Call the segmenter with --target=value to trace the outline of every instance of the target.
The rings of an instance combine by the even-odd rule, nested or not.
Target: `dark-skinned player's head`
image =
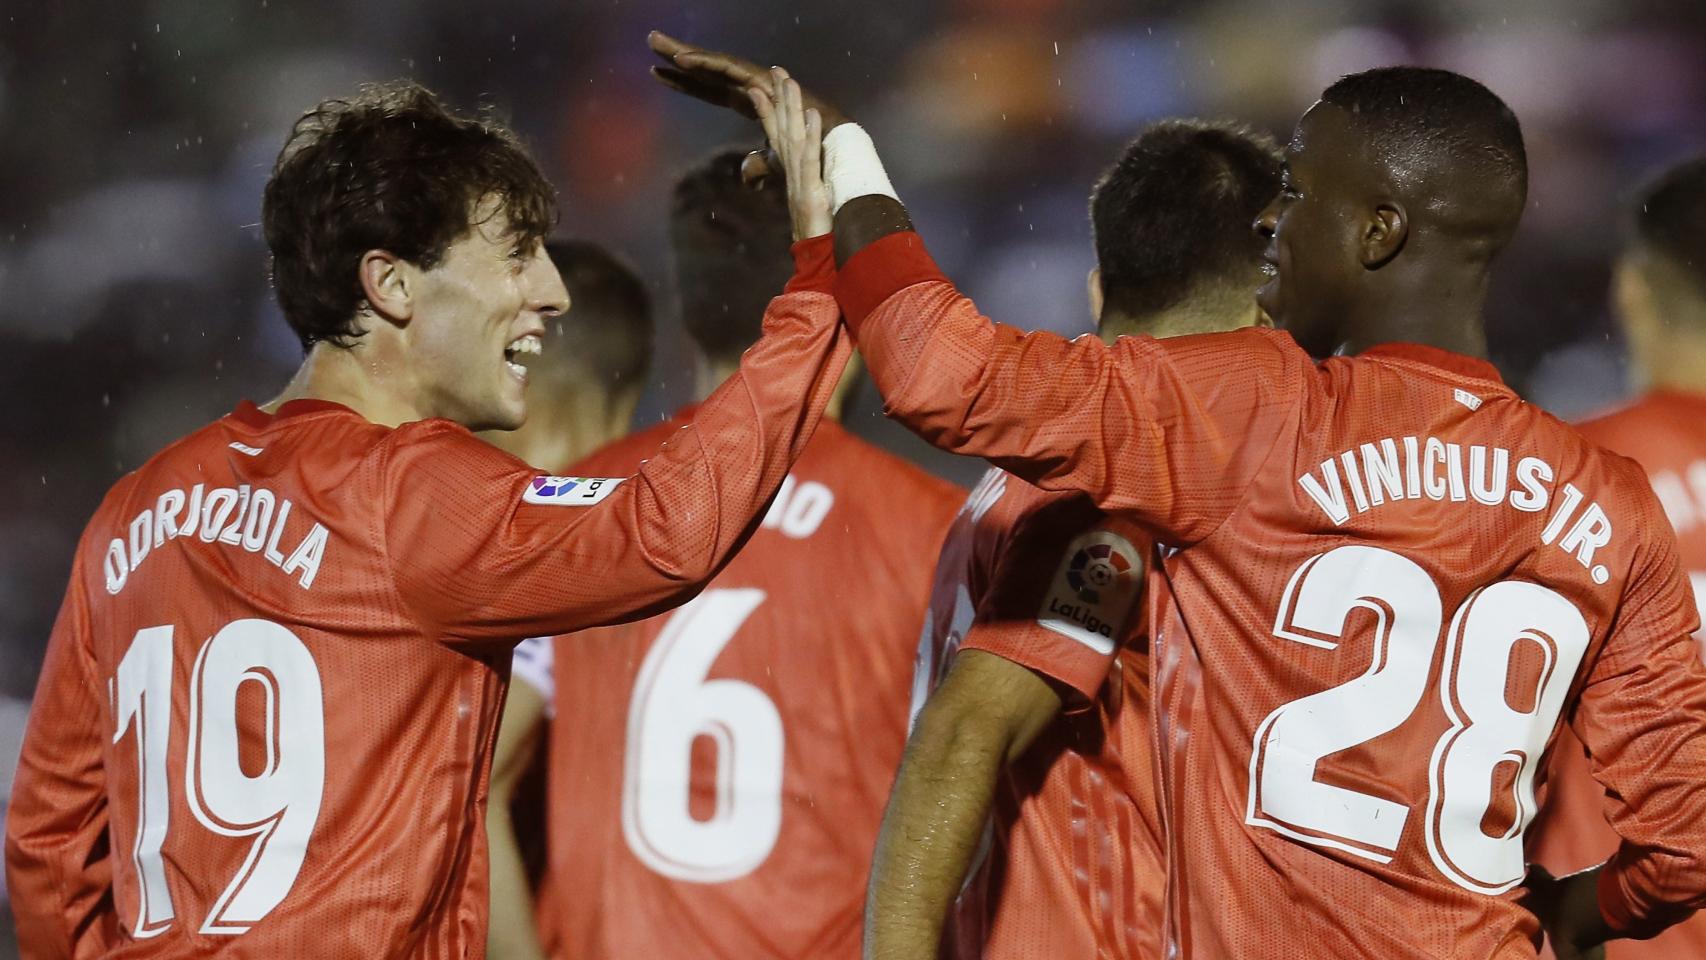
[[[756,190],[743,184],[739,170],[748,150],[730,148],[717,151],[683,173],[674,187],[668,223],[683,325],[704,357],[714,367],[736,364],[742,352],[758,340],[768,302],[780,293],[792,274],[791,226],[785,189],[779,181]]]
[[[1685,342],[1706,346],[1706,159],[1705,155],[1671,167],[1641,188],[1630,207],[1626,246],[1615,267],[1614,294],[1618,315],[1628,338],[1632,358],[1640,374],[1661,384],[1706,390],[1705,371],[1697,370],[1699,350],[1681,351]]]
[[[1393,66],[1347,76],[1330,86],[1299,122],[1286,152],[1286,183],[1257,226],[1271,240],[1266,254],[1276,271],[1257,296],[1267,313],[1313,355],[1326,356],[1354,337],[1353,329],[1415,305],[1393,294],[1405,277],[1410,287],[1441,289],[1475,288],[1475,324],[1488,266],[1513,236],[1525,204],[1527,185],[1526,157],[1519,122],[1505,103],[1479,82],[1445,70]]]
[[[1249,225],[1279,190],[1282,156],[1272,140],[1241,125],[1176,119],[1157,122],[1143,131],[1094,185],[1090,208],[1098,264],[1090,284],[1100,334],[1106,339],[1137,333],[1161,336],[1229,330],[1258,322],[1254,291],[1261,281],[1263,240]]]

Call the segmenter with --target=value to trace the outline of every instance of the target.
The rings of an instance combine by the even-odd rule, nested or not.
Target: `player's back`
[[[395,434],[332,404],[298,401],[277,419],[247,405],[162,452],[114,487],[86,530],[63,617],[82,618],[81,683],[44,686],[36,703],[45,725],[99,722],[113,850],[114,898],[122,931],[107,931],[114,957],[281,956],[459,957],[484,940],[484,838],[476,808],[508,656],[450,649],[425,637],[393,585],[380,504],[393,494],[382,481],[382,449]]]
[[[1314,365],[1283,335],[1256,333],[1178,346],[1188,355],[1267,368],[1260,401],[1220,401],[1259,438],[1231,469],[1250,480],[1204,537],[1164,562],[1170,608],[1155,642],[1158,724],[1188,736],[1163,735],[1164,816],[1175,843],[1169,877],[1181,899],[1172,930],[1186,956],[1532,957],[1535,920],[1516,900],[1525,870],[1522,833],[1535,811],[1531,780],[1561,716],[1588,684],[1577,718],[1593,725],[1607,777],[1656,831],[1680,794],[1659,792],[1657,773],[1621,747],[1638,731],[1699,722],[1698,675],[1677,688],[1631,668],[1676,660],[1692,614],[1668,536],[1654,534],[1658,509],[1635,464],[1597,448],[1505,387],[1486,363],[1422,347],[1394,346]]]
[[[550,874],[540,908],[543,935],[555,953],[577,956],[856,957],[868,858],[905,735],[913,649],[926,606],[931,562],[963,492],[824,421],[807,446],[757,532],[698,599],[665,616],[557,639],[551,773]],[[619,476],[673,424],[665,423],[591,457],[576,472]]]
[[[987,839],[952,909],[944,934],[944,956],[997,960],[1045,955],[1148,959],[1159,955],[1164,864],[1153,787],[1149,718],[1149,662],[1142,617],[1129,613],[1139,592],[1094,588],[1085,574],[1098,547],[1136,580],[1150,561],[1147,538],[1130,524],[1105,515],[1080,494],[1046,492],[995,468],[974,489],[948,533],[937,565],[930,617],[920,641],[913,712],[946,673],[963,641],[1038,671],[1064,689],[1075,683],[1089,687],[1003,772],[994,799]],[[1125,619],[1125,634],[1106,656],[1090,649],[1104,630],[1111,641],[1123,628],[1112,619]]]
[[[1626,406],[1577,426],[1584,437],[1638,461],[1644,468],[1676,534],[1680,559],[1693,581],[1697,603],[1706,584],[1706,396],[1669,390],[1654,391]],[[1604,819],[1604,789],[1591,775],[1589,763],[1579,742],[1567,730],[1561,734],[1551,765],[1551,785],[1535,828],[1531,856],[1558,875],[1604,863],[1616,850],[1619,838]],[[1614,940],[1605,945],[1609,960],[1706,956],[1706,919],[1697,915],[1648,941]]]

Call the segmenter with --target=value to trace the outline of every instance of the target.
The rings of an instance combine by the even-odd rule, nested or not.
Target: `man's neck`
[[[1487,350],[1482,313],[1487,291],[1487,276],[1483,270],[1417,271],[1389,276],[1378,292],[1378,300],[1359,311],[1344,325],[1345,335],[1333,353],[1352,356],[1380,344],[1405,342],[1429,346],[1478,359],[1487,359]]]
[[[277,397],[261,407],[272,414],[285,403],[299,399],[314,399],[334,402],[350,408],[372,423],[393,427],[429,416],[408,399],[406,366],[392,361],[379,346],[364,340],[347,349],[323,342],[313,347],[291,380]]]

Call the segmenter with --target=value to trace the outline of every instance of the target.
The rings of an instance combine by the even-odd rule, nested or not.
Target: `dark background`
[[[1093,178],[1147,119],[1183,114],[1242,118],[1282,136],[1324,85],[1343,73],[1389,63],[1429,63],[1476,75],[1508,100],[1524,122],[1533,180],[1526,221],[1500,272],[1489,314],[1492,354],[1513,385],[1563,416],[1576,416],[1614,402],[1630,388],[1605,297],[1621,202],[1643,175],[1706,144],[1706,6],[1690,0],[1428,0],[1424,2],[1131,2],[1127,0],[929,0],[666,2],[655,0],[114,0],[91,2],[10,1],[0,8],[0,473],[0,809],[9,785],[24,716],[77,536],[107,486],[163,445],[250,398],[270,398],[301,357],[269,294],[258,224],[260,191],[289,122],[312,103],[370,80],[415,77],[463,108],[487,103],[523,133],[562,192],[562,232],[607,243],[638,264],[662,306],[655,374],[640,417],[654,420],[688,399],[694,380],[671,298],[662,219],[671,176],[715,145],[754,138],[743,122],[669,93],[646,77],[648,28],[780,63],[845,106],[874,133],[895,183],[944,266],[992,316],[1075,334],[1090,329],[1083,277],[1092,263],[1085,201]],[[883,420],[868,389],[848,417],[853,428],[966,483],[981,467],[932,453]],[[12,956],[8,911],[0,910],[0,957]]]

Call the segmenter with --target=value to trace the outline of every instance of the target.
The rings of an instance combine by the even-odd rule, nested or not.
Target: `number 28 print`
[[[1325,650],[1337,650],[1352,610],[1368,610],[1375,619],[1372,659],[1366,671],[1343,684],[1283,704],[1267,716],[1254,733],[1246,822],[1310,844],[1337,849],[1384,863],[1391,860],[1413,811],[1391,800],[1315,780],[1320,759],[1366,742],[1400,727],[1423,702],[1434,657],[1443,637],[1445,650],[1438,691],[1450,724],[1427,758],[1428,796],[1423,831],[1429,858],[1447,879],[1469,890],[1495,895],[1516,886],[1524,877],[1523,833],[1535,812],[1533,781],[1539,761],[1591,636],[1581,612],[1557,592],[1529,581],[1501,581],[1474,591],[1445,625],[1441,591],[1420,565],[1394,552],[1367,546],[1343,546],[1309,559],[1291,577],[1275,619],[1275,637]],[[1515,690],[1516,707],[1507,691],[1519,645],[1531,644],[1542,665],[1532,689]],[[1498,836],[1482,827],[1500,783],[1509,783],[1516,815]],[[1514,766],[1514,776],[1500,777],[1500,766]]]

